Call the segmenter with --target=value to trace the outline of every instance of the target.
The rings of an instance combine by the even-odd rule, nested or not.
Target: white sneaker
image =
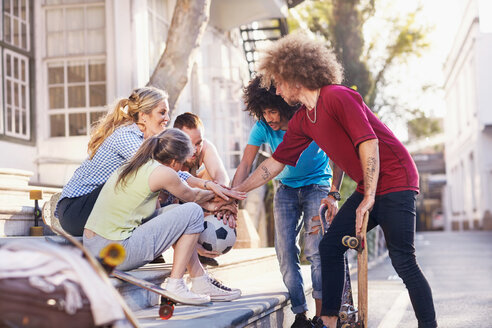
[[[189,290],[185,283],[183,279],[168,278],[167,283],[165,288],[168,293],[170,298],[174,299],[176,301],[184,304],[197,305],[207,303],[211,300],[210,296],[196,293]]]
[[[192,278],[192,286],[191,291],[198,294],[204,294],[210,296],[211,301],[230,301],[239,298],[241,295],[241,289],[233,289],[228,287],[224,285],[214,278],[206,274],[206,275],[200,277]]]

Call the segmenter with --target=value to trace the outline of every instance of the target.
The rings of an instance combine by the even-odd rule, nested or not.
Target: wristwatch
[[[332,196],[336,201],[340,201],[341,200],[341,196],[339,192],[335,191],[331,191],[333,192],[329,192],[328,195],[328,196]]]

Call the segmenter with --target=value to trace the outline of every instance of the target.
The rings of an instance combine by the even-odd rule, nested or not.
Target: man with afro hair
[[[298,238],[300,230],[304,225],[304,253],[311,264],[311,274],[313,286],[313,296],[316,306],[316,317],[320,315],[321,307],[321,280],[320,257],[318,248],[322,235],[318,212],[321,201],[330,193],[330,182],[332,175],[327,155],[320,149],[316,143],[312,142],[302,154],[296,167],[288,166],[276,177],[274,204],[275,234],[275,246],[284,282],[290,294],[292,309],[296,316],[292,327],[313,327],[313,322],[306,317],[307,306],[300,267]],[[260,86],[260,77],[255,77],[244,90],[243,98],[248,112],[258,120],[250,133],[249,140],[233,179],[232,186],[237,186],[247,178],[251,170],[255,158],[261,145],[267,144],[273,152],[281,142],[286,131],[289,121],[297,110],[297,106],[290,106],[281,97],[276,95],[275,87],[271,85],[268,90]]]

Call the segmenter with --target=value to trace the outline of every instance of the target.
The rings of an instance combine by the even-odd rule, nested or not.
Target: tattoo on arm
[[[367,183],[367,187],[371,185],[372,185],[373,182],[375,178],[375,176],[377,169],[377,159],[373,157],[369,157],[367,161],[366,173]]]
[[[271,174],[266,166],[262,165],[261,168],[263,171],[262,175],[260,176],[264,179],[262,180],[269,180],[271,176]]]

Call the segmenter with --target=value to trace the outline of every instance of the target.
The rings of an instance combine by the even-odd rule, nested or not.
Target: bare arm
[[[380,169],[380,165],[378,141],[377,139],[372,139],[361,143],[358,148],[364,180],[364,197],[362,201],[359,205],[356,211],[356,233],[360,233],[363,217],[366,212],[371,210],[374,204]]]
[[[336,165],[332,160],[329,161],[332,171],[332,182],[330,192],[338,192],[340,189],[344,175],[344,173],[341,168]],[[331,223],[338,211],[338,202],[335,198],[331,196],[327,196],[321,200],[321,204],[325,204],[327,206],[327,210],[325,214],[327,220]]]
[[[211,143],[206,140],[204,142],[204,153],[203,162],[207,171],[212,179],[214,181],[222,185],[229,185],[230,180],[226,170],[221,159],[220,158],[215,146]]]
[[[237,168],[231,184],[232,187],[236,187],[246,179],[251,171],[252,166],[255,158],[258,152],[260,147],[248,144],[245,149],[240,163]]]
[[[272,156],[266,160],[260,164],[260,165],[247,179],[233,189],[240,191],[248,192],[260,186],[265,184],[279,174],[283,169],[286,165],[276,161]]]
[[[188,185],[192,187],[206,190],[210,190],[223,199],[227,201],[231,198],[241,200],[246,198],[246,194],[235,190],[231,190],[230,188],[221,186],[221,185],[209,180],[206,180],[192,176],[187,179]]]
[[[343,170],[339,167],[331,160],[330,159],[330,164],[332,171],[332,182],[330,191],[334,191],[338,192],[340,190],[342,183],[344,175],[344,174]]]
[[[186,184],[182,182],[176,172],[167,166],[162,165],[157,167],[149,176],[149,188],[154,192],[164,189],[185,202],[194,202],[201,204],[213,199],[215,195],[212,191],[204,190],[196,188],[191,188]]]

